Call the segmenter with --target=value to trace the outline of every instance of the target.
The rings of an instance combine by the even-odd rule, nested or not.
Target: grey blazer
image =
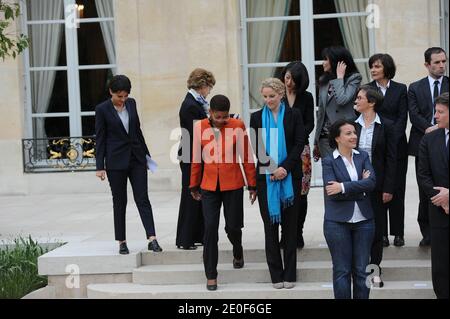
[[[315,144],[318,144],[320,135],[323,127],[326,113],[331,123],[334,123],[336,120],[346,118],[344,119],[354,120],[356,116],[354,109],[354,104],[356,93],[362,81],[362,76],[358,73],[354,73],[346,79],[336,79],[329,81],[333,88],[330,96],[328,96],[328,86],[322,86],[319,91],[317,122],[315,136]]]

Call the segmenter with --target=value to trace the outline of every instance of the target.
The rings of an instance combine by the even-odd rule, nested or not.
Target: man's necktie
[[[434,83],[434,87],[433,100],[433,104],[434,102],[439,95],[439,82],[437,79]]]
[[[435,118],[434,120],[435,114],[435,101],[436,99],[439,95],[439,82],[437,79],[434,83],[433,101],[432,118],[432,124],[435,124]]]

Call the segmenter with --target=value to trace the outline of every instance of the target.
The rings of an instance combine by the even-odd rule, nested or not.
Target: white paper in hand
[[[147,168],[153,173],[155,173],[157,169],[158,165],[157,164],[154,160],[152,160],[150,156],[146,155],[147,163]]]

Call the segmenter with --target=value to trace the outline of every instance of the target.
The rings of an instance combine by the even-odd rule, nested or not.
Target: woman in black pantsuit
[[[135,201],[149,241],[148,249],[155,252],[163,251],[156,239],[152,208],[148,197],[147,164],[151,157],[141,130],[136,101],[128,96],[131,90],[131,83],[127,76],[117,75],[110,81],[109,88],[111,98],[96,106],[95,111],[96,151],[96,176],[103,181],[107,176],[111,189],[113,200],[115,237],[119,244],[119,254],[130,254],[126,242],[126,228],[127,180],[129,179],[131,184]]]
[[[206,70],[198,68],[192,71],[187,82],[188,92],[182,104],[179,112],[180,126],[182,129],[182,138],[178,154],[182,176],[182,190],[179,211],[176,240],[176,246],[180,249],[186,249],[190,250],[198,248],[194,244],[203,244],[204,227],[201,202],[194,200],[191,195],[189,188],[191,171],[191,158],[192,160],[191,148],[193,136],[193,125],[196,120],[201,120],[207,117],[209,105],[205,98],[215,84],[215,79],[212,73]]]
[[[285,86],[279,79],[271,78],[263,81],[261,91],[265,104],[262,110],[252,114],[250,124],[255,153],[258,159],[257,172],[257,188],[260,211],[264,223],[266,256],[272,282],[275,289],[288,288],[294,288],[296,280],[297,252],[296,246],[298,209],[300,198],[300,188],[302,176],[302,169],[300,156],[304,146],[305,132],[300,111],[285,105],[283,98],[285,94]],[[282,260],[278,233],[281,225],[285,242]]]
[[[383,221],[384,225],[384,231],[383,244],[385,247],[389,246],[388,234],[395,236],[393,242],[395,246],[400,247],[405,245],[404,236],[405,197],[406,185],[406,179],[408,164],[408,148],[406,134],[406,130],[408,114],[408,109],[407,88],[405,84],[399,83],[392,80],[396,73],[396,67],[393,58],[388,54],[376,54],[369,58],[369,66],[373,80],[369,85],[378,90],[383,94],[384,98],[382,105],[377,109],[377,113],[385,118],[394,122],[394,126],[396,138],[397,151],[394,195],[392,200],[385,205]],[[388,225],[388,214],[389,216],[389,228]]]

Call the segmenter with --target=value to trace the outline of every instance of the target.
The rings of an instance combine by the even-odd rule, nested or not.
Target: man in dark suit
[[[419,164],[418,177],[422,188],[427,195],[429,207],[429,216],[431,235],[431,254],[433,287],[436,294],[437,298],[449,299],[449,187],[449,110],[449,94],[445,93],[436,99],[436,113],[435,117],[438,128],[424,136],[421,142],[419,152]]]
[[[441,48],[434,47],[426,50],[425,55],[425,65],[429,72],[428,76],[410,85],[408,93],[408,105],[410,118],[412,125],[409,141],[408,154],[416,157],[415,163],[416,167],[416,176],[418,180],[420,201],[419,206],[418,221],[423,238],[420,243],[420,246],[426,246],[430,245],[429,221],[428,216],[428,198],[425,192],[420,186],[420,182],[417,174],[418,168],[418,155],[420,142],[425,133],[427,133],[437,128],[434,119],[434,113],[435,99],[441,94],[449,91],[449,79],[445,75],[444,77],[447,59],[445,51]]]
[[[111,98],[96,106],[95,112],[96,146],[96,176],[103,181],[107,175],[113,198],[115,238],[119,243],[119,254],[128,254],[129,252],[126,242],[126,232],[125,219],[127,200],[127,179],[130,179],[134,197],[137,206],[149,241],[148,249],[157,252],[163,251],[156,240],[152,209],[148,196],[147,173],[147,163],[150,159],[150,154],[141,130],[135,100],[127,97],[131,90],[131,82],[125,75],[118,75],[113,77],[109,86]]]

